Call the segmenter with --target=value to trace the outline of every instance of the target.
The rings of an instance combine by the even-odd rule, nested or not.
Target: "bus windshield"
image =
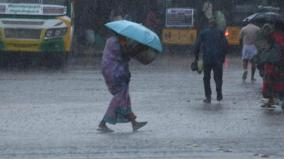
[[[14,3],[29,4],[40,4],[55,5],[66,5],[66,0],[0,0],[0,3]]]

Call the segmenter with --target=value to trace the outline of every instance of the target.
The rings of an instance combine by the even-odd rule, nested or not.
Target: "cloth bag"
[[[203,69],[203,61],[201,60],[196,61],[192,62],[191,66],[191,70],[193,71],[197,71],[199,74],[202,73]]]
[[[141,63],[145,65],[147,65],[151,63],[155,60],[157,56],[157,52],[151,49],[147,49],[147,50],[140,52],[135,56],[134,55],[134,59]]]
[[[272,47],[267,50],[259,51],[253,58],[253,62],[257,64],[270,63],[274,64],[279,62],[281,58],[281,51],[279,47],[277,45],[273,44]]]

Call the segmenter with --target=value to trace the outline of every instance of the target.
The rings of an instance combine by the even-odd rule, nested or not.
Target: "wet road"
[[[138,133],[133,133],[129,124],[116,125],[110,127],[116,131],[111,134],[100,134],[96,132],[97,125],[102,117],[111,98],[107,90],[99,70],[98,62],[87,61],[69,64],[65,70],[56,72],[49,70],[36,69],[28,70],[0,70],[0,159],[117,159],[123,158],[144,159],[190,159],[218,159],[222,158],[241,159],[273,158],[278,159],[284,158],[284,115],[280,108],[270,111],[260,109],[261,99],[260,88],[261,80],[258,76],[256,83],[244,83],[240,80],[241,68],[240,60],[234,59],[229,59],[225,67],[224,80],[224,101],[218,103],[215,99],[215,91],[213,95],[213,101],[211,105],[202,104],[203,95],[202,76],[189,70],[190,58],[176,57],[161,57],[151,65],[143,66],[135,62],[131,63],[132,78],[130,90],[133,108],[138,116],[138,120],[146,120],[150,123]]]

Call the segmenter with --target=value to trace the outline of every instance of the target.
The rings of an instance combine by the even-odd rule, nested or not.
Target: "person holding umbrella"
[[[111,101],[105,114],[98,127],[98,131],[105,132],[114,132],[105,124],[107,123],[111,124],[131,122],[133,130],[134,132],[147,124],[147,122],[140,122],[136,121],[136,116],[132,110],[129,92],[129,84],[131,77],[129,69],[129,62],[131,57],[134,57],[138,54],[145,51],[152,47],[156,47],[157,49],[161,49],[160,41],[153,41],[157,35],[148,29],[141,25],[136,23],[124,20],[111,22],[106,24],[107,27],[115,32],[115,35],[109,38],[106,43],[103,53],[102,64],[102,73],[109,91],[113,96]],[[144,34],[146,40],[142,39]]]
[[[274,99],[280,99],[282,108],[284,109],[283,101],[284,97],[284,50],[284,33],[276,29],[273,24],[265,23],[258,34],[256,45],[259,51],[259,52],[254,59],[257,63],[259,67],[257,67],[261,70],[263,77],[263,84],[262,91],[263,97],[269,100],[260,107],[267,108],[275,108],[274,106],[275,102]]]
[[[98,130],[104,132],[112,132],[112,130],[107,127],[106,123],[114,124],[118,123],[131,122],[134,132],[148,123],[146,122],[136,122],[136,115],[132,111],[130,98],[129,93],[129,84],[131,75],[129,69],[128,63],[131,56],[133,56],[137,53],[147,48],[142,45],[138,44],[139,45],[129,46],[125,37],[117,34],[116,36],[112,36],[107,40],[105,48],[103,52],[102,67],[102,73],[109,91],[113,96],[109,106],[101,122],[100,122]]]
[[[256,45],[258,52],[254,59],[258,66],[260,72],[263,79],[263,83],[262,90],[263,97],[268,99],[267,103],[265,103],[260,107],[267,108],[274,108],[274,104],[276,103],[274,99],[279,99],[281,102],[281,106],[284,110],[284,65],[284,28],[284,18],[281,14],[269,11],[271,12],[264,12],[256,13],[244,19],[244,22],[251,22],[259,24],[264,24],[258,32],[256,41]]]

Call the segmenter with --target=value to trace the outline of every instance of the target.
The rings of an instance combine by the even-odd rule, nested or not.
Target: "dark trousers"
[[[211,95],[212,93],[210,84],[211,74],[212,69],[214,74],[214,79],[216,86],[217,97],[222,95],[223,73],[223,65],[220,61],[220,63],[206,64],[204,64],[204,76],[203,80],[204,82],[204,86],[205,94],[206,98],[210,98],[211,100]]]

